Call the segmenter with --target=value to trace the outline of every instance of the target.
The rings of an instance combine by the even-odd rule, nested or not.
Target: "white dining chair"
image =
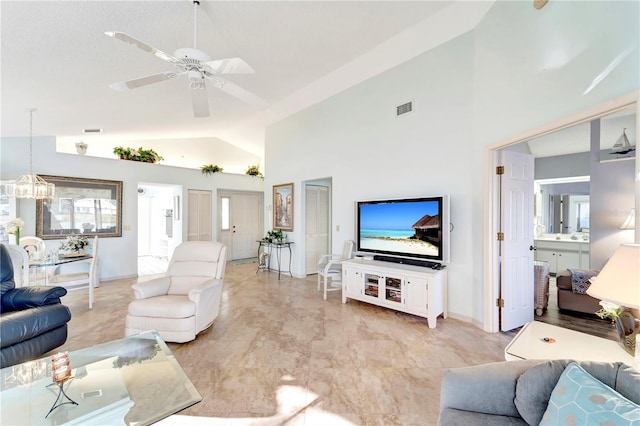
[[[342,290],[342,269],[341,262],[353,258],[354,242],[351,240],[346,240],[344,244],[342,254],[329,254],[321,256],[318,263],[318,292],[320,289],[322,283],[324,288],[323,296],[324,300],[327,300],[327,292],[330,291]]]
[[[29,261],[38,261],[44,259],[46,256],[46,247],[44,242],[41,238],[34,236],[22,236],[18,245],[27,251]],[[29,280],[32,285],[40,284],[44,285],[46,278],[46,268],[34,267],[29,270]]]
[[[70,263],[57,265],[48,280],[48,285],[54,285],[61,286],[69,290],[83,289],[88,287],[89,291],[89,309],[92,309],[94,301],[94,290],[97,286],[99,281],[98,270],[98,238],[96,235],[93,240],[92,249],[92,258]],[[85,268],[85,271],[77,271],[79,265]],[[70,272],[64,272],[66,269],[75,269]]]
[[[44,241],[41,238],[33,236],[24,236],[20,238],[19,245],[26,250],[30,259],[36,259],[36,260],[44,258],[46,255],[46,249]]]
[[[16,288],[29,286],[29,257],[27,251],[23,248],[17,245],[11,244],[6,244],[11,259],[14,272],[14,280]]]

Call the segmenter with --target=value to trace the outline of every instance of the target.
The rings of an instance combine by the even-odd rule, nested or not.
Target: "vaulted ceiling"
[[[265,100],[269,105],[264,108],[253,107],[209,85],[207,91],[211,115],[206,118],[193,118],[188,82],[184,76],[124,92],[112,90],[109,84],[174,69],[173,65],[132,46],[105,35],[105,31],[124,32],[168,54],[179,48],[194,46],[194,6],[192,0],[156,1],[1,1],[1,22],[1,136],[28,136],[28,108],[38,108],[33,135],[56,135],[60,140],[82,137],[83,128],[101,128],[104,132],[92,141],[218,137],[256,154],[262,155],[264,126],[355,84],[473,28],[493,2],[402,1],[201,1],[197,14],[197,47],[214,59],[241,57],[255,69],[254,75],[231,75],[226,79]]]

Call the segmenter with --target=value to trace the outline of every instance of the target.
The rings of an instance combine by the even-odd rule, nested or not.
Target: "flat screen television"
[[[446,263],[450,261],[449,236],[450,227],[449,202],[449,196],[431,197],[366,201],[357,202],[357,251],[403,258],[421,259]]]

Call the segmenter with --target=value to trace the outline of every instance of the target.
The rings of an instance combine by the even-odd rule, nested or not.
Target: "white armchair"
[[[330,291],[341,290],[342,286],[342,271],[341,262],[353,258],[354,243],[351,239],[344,242],[343,253],[340,255],[334,254],[322,255],[318,263],[318,290],[320,290],[321,284],[323,282],[324,289],[323,296],[324,300],[327,300],[327,292]]]
[[[165,341],[181,343],[194,340],[196,335],[210,326],[219,314],[222,294],[223,281],[226,264],[227,252],[226,246],[218,242],[208,241],[188,241],[180,244],[175,250],[168,267],[166,275],[152,280],[133,285],[135,300],[129,304],[125,332],[127,336],[150,330],[155,329]]]

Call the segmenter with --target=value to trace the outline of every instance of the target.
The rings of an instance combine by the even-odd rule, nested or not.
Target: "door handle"
[[[537,249],[538,248],[532,245],[530,245],[529,250],[532,251],[536,251]]]

